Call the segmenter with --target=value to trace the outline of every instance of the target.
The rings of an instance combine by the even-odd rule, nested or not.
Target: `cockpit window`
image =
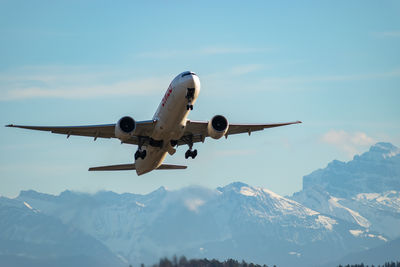
[[[180,76],[183,77],[189,75],[197,75],[195,73],[188,71],[186,72],[185,72]]]

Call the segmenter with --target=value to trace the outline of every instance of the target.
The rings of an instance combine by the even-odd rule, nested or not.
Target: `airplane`
[[[197,149],[193,150],[194,143],[204,142],[206,137],[210,137],[214,139],[227,138],[231,135],[243,133],[251,134],[252,132],[275,127],[301,123],[301,121],[269,124],[231,124],[223,115],[216,115],[209,121],[195,121],[187,119],[200,93],[200,79],[194,72],[185,71],[173,79],[163,97],[152,119],[144,121],[135,121],[132,117],[124,116],[115,124],[80,126],[28,126],[11,124],[6,126],[33,130],[46,131],[53,133],[67,135],[68,139],[71,135],[93,137],[95,141],[98,138],[118,138],[122,143],[137,145],[138,149],[134,155],[135,163],[103,166],[89,168],[89,171],[105,171],[136,170],[137,175],[142,175],[153,170],[187,169],[187,166],[167,164],[162,164],[167,154],[174,155],[177,146],[188,145],[189,147],[185,154],[186,159],[190,158],[194,159],[197,155]]]

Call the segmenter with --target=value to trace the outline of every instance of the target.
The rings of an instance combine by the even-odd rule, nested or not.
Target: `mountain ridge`
[[[135,265],[142,262],[150,264],[156,258],[181,254],[191,257],[239,257],[261,263],[270,260],[289,266],[300,262],[306,266],[311,262],[330,261],[334,246],[338,257],[343,255],[348,251],[360,251],[365,245],[373,247],[385,242],[379,235],[367,233],[354,236],[350,231],[358,229],[356,225],[314,211],[293,200],[286,198],[266,189],[237,182],[213,190],[198,186],[193,186],[174,191],[160,190],[156,194],[140,195],[120,194],[112,195],[126,198],[123,202],[109,201],[108,197],[100,199],[96,198],[101,195],[106,196],[106,193],[94,194],[90,203],[77,204],[76,199],[70,203],[71,199],[60,198],[53,207],[43,201],[43,196],[38,199],[21,196],[17,198],[44,212],[61,219],[66,224],[70,224],[93,236],[108,246],[116,254],[121,255]],[[257,249],[245,246],[249,241],[259,244]],[[78,200],[84,198],[80,192],[76,194]],[[319,250],[319,256],[315,257],[314,252]],[[269,240],[275,240],[273,245]]]
[[[14,199],[0,198],[0,211],[5,212],[6,205],[27,209],[31,212],[57,219],[62,224],[79,230],[107,247],[115,257],[132,264],[152,264],[160,258],[177,254],[198,258],[233,258],[249,260],[255,263],[284,266],[310,266],[331,262],[350,253],[361,253],[367,248],[379,247],[400,235],[400,229],[395,225],[400,225],[400,193],[397,189],[400,171],[398,164],[400,158],[399,149],[388,143],[377,143],[368,151],[348,162],[333,161],[324,168],[303,177],[307,181],[305,188],[289,197],[281,196],[266,188],[256,187],[238,181],[215,189],[198,186],[191,186],[175,190],[168,190],[162,186],[147,194],[116,193],[109,191],[101,191],[91,194],[67,190],[56,196],[37,192],[33,190],[23,191]],[[359,186],[347,187],[348,182],[374,180],[378,175],[382,171],[381,183],[371,182]],[[7,216],[3,216],[3,223],[10,226]],[[348,180],[341,185],[343,179]]]

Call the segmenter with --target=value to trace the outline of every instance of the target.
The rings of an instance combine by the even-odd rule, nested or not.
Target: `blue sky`
[[[118,140],[93,140],[89,138],[63,136],[46,133],[0,127],[0,195],[15,196],[22,190],[31,189],[56,194],[67,189],[91,192],[106,190],[121,192],[147,193],[163,185],[171,189],[192,185],[202,185],[213,188],[238,180],[286,195],[301,189],[302,176],[324,166],[333,159],[348,161],[356,154],[364,152],[375,142],[387,141],[400,146],[400,2],[396,1],[231,1],[160,1],[156,2],[134,1],[0,1],[0,124],[55,125],[76,125],[112,123],[127,114],[140,121],[151,118],[171,80],[182,71],[191,70],[199,74],[202,90],[194,110],[189,117],[196,120],[209,120],[214,114],[223,114],[231,122],[257,123],[302,120],[304,124],[267,130],[250,135],[232,136],[225,140],[209,140],[194,147],[200,152],[196,160],[184,160],[185,146],[173,157],[167,157],[166,163],[186,164],[190,167],[184,171],[158,171],[139,177],[133,172],[89,173],[87,167],[132,162],[136,147],[119,144]]]

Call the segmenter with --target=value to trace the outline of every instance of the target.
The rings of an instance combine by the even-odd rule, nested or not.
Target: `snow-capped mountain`
[[[11,266],[15,267],[24,266],[102,266],[124,266],[125,264],[119,259],[103,244],[94,238],[72,226],[63,224],[59,219],[44,214],[27,203],[22,201],[0,197],[0,266]]]
[[[347,163],[336,161],[330,162],[325,169],[318,170],[303,178],[303,190],[294,194],[291,198],[306,206],[322,213],[348,221],[359,225],[367,230],[372,230],[382,233],[392,239],[400,236],[400,149],[388,143],[378,143],[371,147],[369,151],[359,156],[355,156],[353,160]]]
[[[199,187],[190,187],[175,191],[169,191],[162,187],[148,195],[120,194],[109,192],[102,192],[92,195],[71,192],[67,191],[56,197],[37,193],[33,191],[22,192],[17,199],[30,205],[41,212],[60,219],[66,224],[76,227],[107,245],[114,253],[123,257],[130,263],[153,263],[162,256],[184,255],[188,257],[231,258],[244,259],[261,263],[278,264],[282,266],[289,266],[296,263],[306,265],[329,261],[353,251],[359,251],[367,247],[373,247],[384,243],[386,238],[378,234],[367,232],[357,225],[319,213],[296,202],[265,189],[252,187],[242,183],[234,183],[215,190]]]
[[[326,168],[317,170],[310,174],[303,177],[303,190],[316,187],[320,188],[332,195],[339,197],[349,198],[359,193],[380,193],[393,190],[400,191],[400,149],[389,143],[378,143],[371,147],[369,151],[362,154],[354,156],[353,160],[346,162],[335,160],[328,164]]]
[[[72,266],[74,262],[82,262],[86,266],[117,266],[122,263],[137,265],[141,263],[152,264],[165,256],[184,255],[190,258],[232,258],[270,265],[287,266],[311,266],[335,261],[350,253],[358,253],[370,248],[392,248],[391,241],[400,235],[400,158],[399,149],[388,143],[378,143],[367,152],[346,163],[334,161],[325,168],[304,177],[303,190],[289,198],[281,196],[267,189],[250,186],[239,182],[215,189],[194,186],[172,191],[162,187],[147,195],[125,193],[101,192],[90,194],[66,191],[57,196],[30,191],[22,191],[16,199],[0,198],[0,266],[13,262],[29,261],[25,266],[52,266],[60,258],[70,259],[63,261]],[[102,261],[94,263],[93,258]]]

